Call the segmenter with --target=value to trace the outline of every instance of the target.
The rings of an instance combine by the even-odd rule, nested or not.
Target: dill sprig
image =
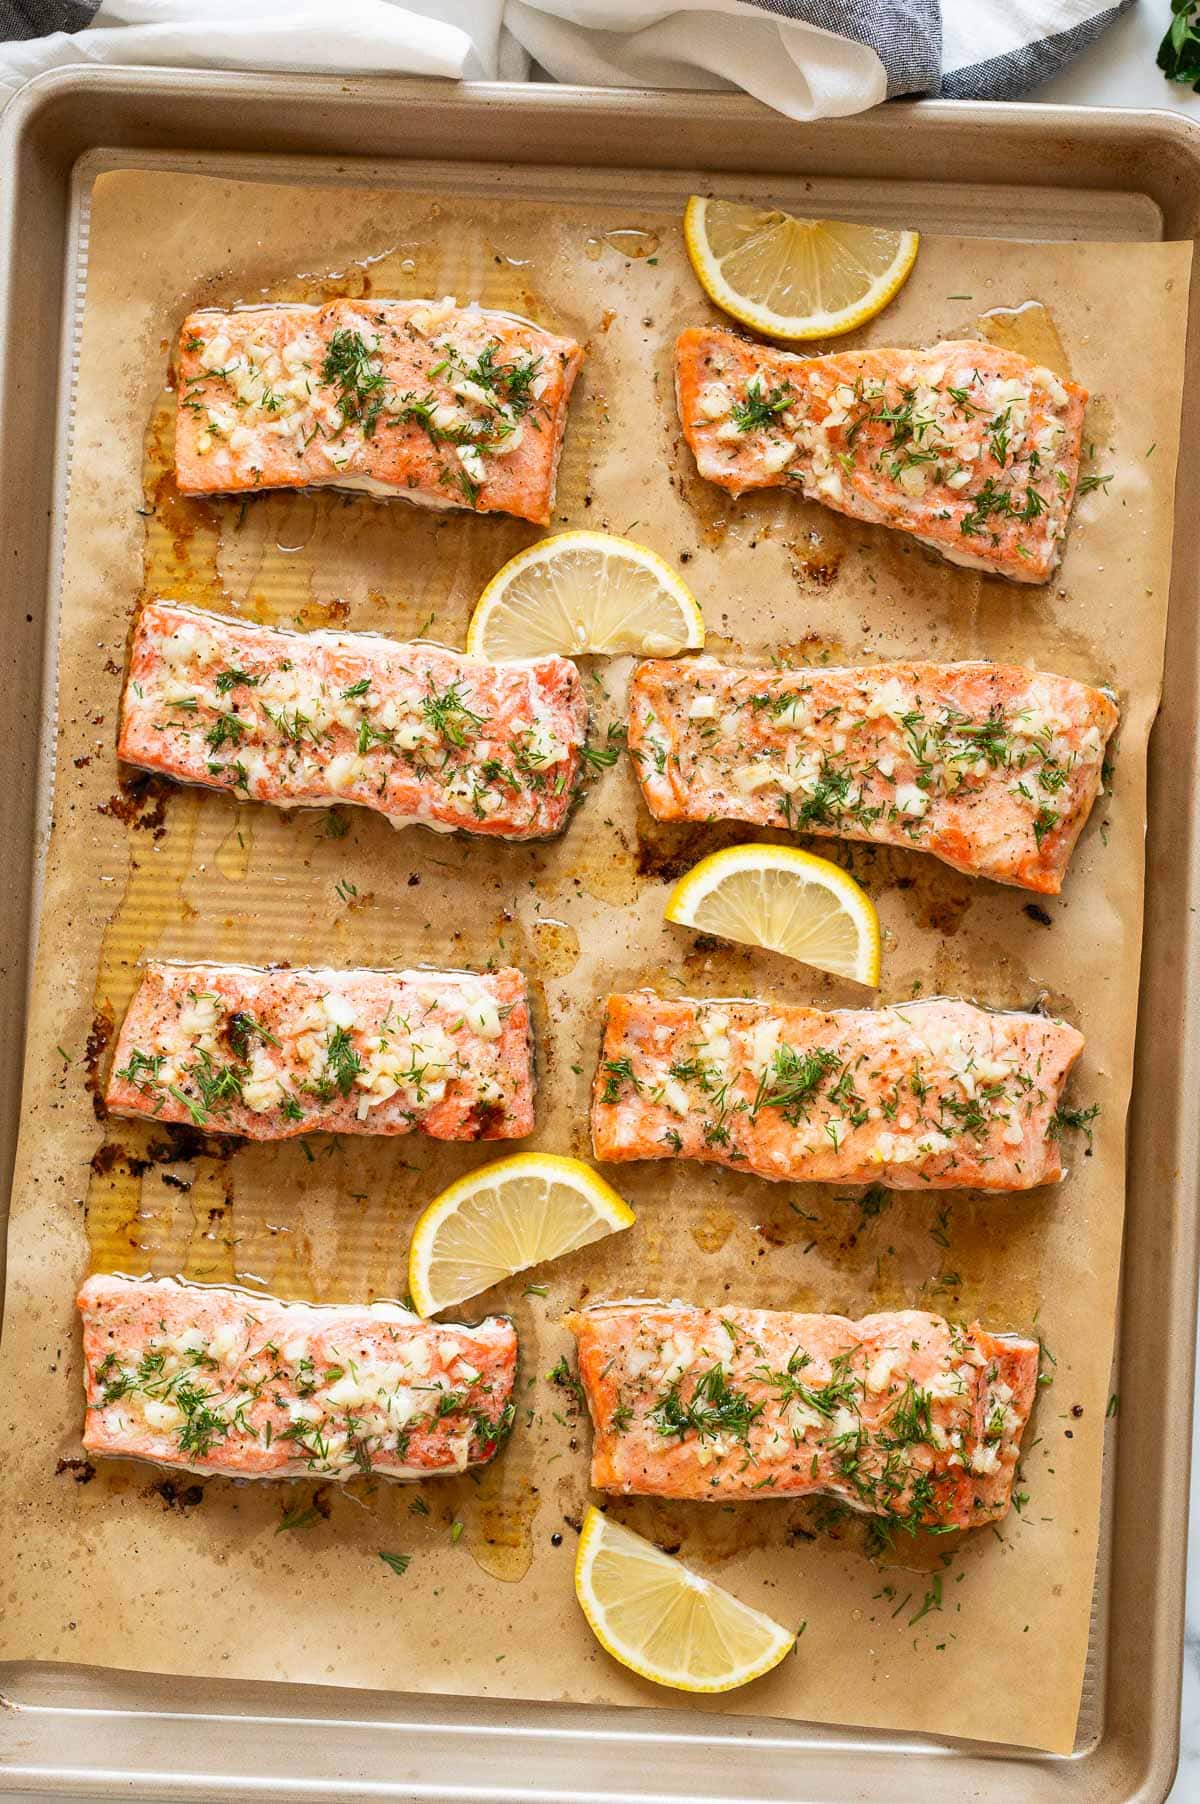
[[[753,378],[747,386],[745,401],[733,404],[731,411],[733,419],[739,430],[744,433],[774,424],[776,416],[786,410],[792,398],[792,386],[786,383],[777,385],[764,395],[760,378]]]
[[[777,1108],[790,1125],[796,1126],[807,1117],[810,1106],[829,1073],[839,1068],[841,1061],[837,1054],[826,1048],[818,1047],[809,1052],[799,1053],[785,1043],[777,1048],[771,1066],[761,1075],[750,1113],[752,1120],[762,1108]]]
[[[351,1041],[346,1029],[338,1027],[331,1032],[327,1042],[325,1068],[320,1088],[323,1095],[329,1097],[335,1089],[344,1098],[350,1094],[356,1078],[362,1070],[361,1058]]]
[[[321,381],[336,388],[338,409],[341,416],[343,429],[352,424],[356,425],[367,439],[373,436],[384,404],[387,380],[378,364],[373,359],[378,346],[369,346],[360,334],[350,328],[339,328],[331,337],[321,368]]]
[[[485,723],[485,716],[475,713],[467,704],[457,683],[453,683],[440,693],[432,692],[422,700],[422,711],[426,720],[448,744],[462,749]]]
[[[676,1436],[681,1440],[691,1433],[703,1440],[721,1434],[729,1435],[745,1444],[752,1424],[762,1412],[763,1404],[752,1402],[746,1393],[731,1387],[723,1365],[719,1361],[698,1377],[689,1398],[685,1402],[681,1390],[681,1379],[672,1384],[647,1416],[662,1436]]]

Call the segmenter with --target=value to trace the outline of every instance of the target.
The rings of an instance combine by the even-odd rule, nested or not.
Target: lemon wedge
[[[796,1636],[708,1580],[696,1574],[640,1536],[590,1506],[585,1517],[575,1565],[576,1596],[594,1633],[609,1655],[645,1678],[682,1690],[706,1693],[725,1692],[755,1679],[775,1667],[793,1647]]]
[[[555,653],[572,656],[588,653],[668,656],[704,645],[704,625],[700,607],[678,574],[657,554],[633,541],[598,531],[579,530],[551,536],[532,545],[507,563],[484,589],[468,627],[466,651],[494,659],[530,657]]]
[[[858,884],[836,864],[793,847],[748,843],[718,852],[701,861],[679,881],[666,903],[665,916],[669,921],[741,943],[782,953],[828,973],[875,988],[880,976],[880,931],[875,906]]]
[[[611,1187],[585,1164],[569,1157],[531,1152],[493,1162],[454,1182],[431,1203],[417,1222],[409,1252],[409,1293],[418,1312],[426,1317],[462,1301],[533,1265],[556,1258],[633,1224],[635,1215]]]
[[[919,234],[855,223],[797,218],[782,211],[693,195],[686,205],[684,227],[686,246],[695,272],[709,298],[726,313],[763,334],[781,340],[798,341],[835,336],[859,326],[879,313],[902,287],[913,267],[919,244]]]

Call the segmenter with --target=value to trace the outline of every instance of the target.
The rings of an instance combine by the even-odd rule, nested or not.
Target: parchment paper
[[[901,1546],[872,1563],[859,1525],[781,1499],[730,1508],[628,1502],[613,1511],[785,1622],[808,1624],[793,1658],[755,1687],[697,1708],[922,1730],[1062,1750],[1072,1746],[1088,1637],[1122,1222],[1124,1121],[1130,1084],[1142,911],[1144,754],[1161,672],[1190,246],[925,242],[909,286],[858,341],[916,343],[972,332],[981,311],[1039,301],[1013,328],[1023,342],[1056,326],[1072,372],[1092,389],[1093,472],[1113,479],[1080,502],[1061,575],[1047,588],[1019,588],[940,564],[915,546],[774,492],[735,504],[696,478],[671,403],[670,348],[677,329],[708,314],[682,253],[677,212],[463,194],[247,185],[161,172],[102,176],[94,195],[64,580],[57,794],[27,1068],[0,1379],[0,1502],[8,1566],[0,1655],[172,1672],[633,1705],[680,1702],[618,1668],[594,1643],[571,1594],[589,1438],[570,1393],[546,1377],[569,1344],[562,1311],[585,1300],[630,1293],[844,1312],[913,1304],[1043,1336],[1050,1376],[1025,1443],[1020,1506],[996,1532]],[[323,1300],[404,1293],[408,1227],[443,1182],[498,1151],[409,1140],[233,1149],[96,1119],[91,1091],[143,956],[377,964],[517,962],[533,980],[540,1044],[539,1147],[587,1154],[586,1105],[604,992],[645,981],[683,992],[852,1005],[871,998],[779,959],[702,941],[661,921],[666,880],[743,829],[656,827],[639,807],[626,760],[601,775],[560,844],[512,847],[405,833],[355,810],[291,814],[155,784],[119,789],[113,749],[124,649],[138,595],[165,594],[258,619],[426,634],[459,645],[478,588],[534,531],[523,525],[318,494],[204,504],[173,492],[163,380],[180,317],[196,304],[364,293],[477,297],[576,333],[591,349],[568,435],[556,523],[627,531],[683,566],[705,608],[712,650],[746,660],[996,656],[1117,687],[1124,712],[1111,795],[1097,807],[1059,900],[1037,900],[953,873],[919,854],[817,844],[852,868],[876,898],[886,932],[883,1000],[944,991],[1024,1007],[1043,995],[1088,1035],[1073,1101],[1101,1105],[1092,1157],[1078,1139],[1062,1187],[1005,1199],[952,1194],[871,1201],[685,1165],[613,1168],[640,1217],[634,1229],[478,1300],[514,1313],[522,1340],[519,1424],[505,1453],[478,1481],[249,1488],[79,1462],[82,1406],[73,1289],[89,1264],[179,1273]],[[619,714],[629,661],[587,669],[598,729]],[[402,1578],[378,1561],[379,1550],[412,1554]]]

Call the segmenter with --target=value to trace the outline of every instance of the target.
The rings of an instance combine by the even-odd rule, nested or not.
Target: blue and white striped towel
[[[1050,77],[1097,37],[1133,0],[549,0],[233,0],[0,0],[0,81],[0,103],[31,76],[46,68],[84,62],[268,70],[434,75],[473,79],[521,79],[537,69],[562,82],[680,88],[741,88],[793,118],[810,119],[853,113],[900,94],[941,94],[961,98],[1014,98]]]

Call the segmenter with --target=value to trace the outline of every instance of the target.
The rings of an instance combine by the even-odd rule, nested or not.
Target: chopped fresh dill
[[[747,385],[745,401],[734,404],[731,410],[732,417],[739,430],[744,433],[771,425],[775,422],[776,416],[786,410],[792,398],[792,386],[786,383],[777,385],[764,395],[761,380],[756,377]]]
[[[369,346],[360,334],[348,328],[340,328],[332,334],[321,369],[321,380],[337,389],[337,402],[343,428],[356,425],[367,439],[373,436],[383,407],[388,381],[374,359],[378,346]]]

